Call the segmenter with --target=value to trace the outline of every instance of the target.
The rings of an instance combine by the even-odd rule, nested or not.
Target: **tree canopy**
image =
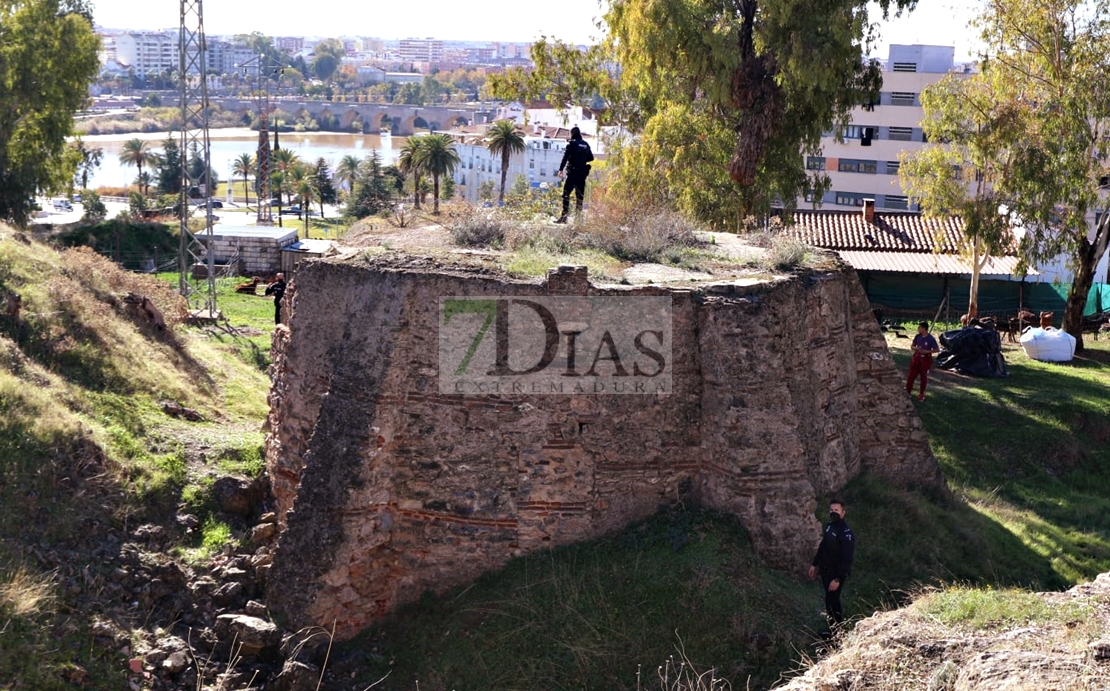
[[[1011,142],[1023,134],[1021,113],[1013,104],[997,98],[988,78],[980,73],[967,78],[960,75],[950,75],[925,89],[921,97],[925,115],[921,124],[930,144],[915,152],[902,154],[899,174],[904,188],[910,196],[919,202],[925,215],[936,217],[959,216],[965,223],[960,253],[972,268],[968,316],[977,317],[979,275],[991,257],[1015,248],[1016,242],[1011,229],[1013,221],[1008,212],[1015,202],[999,185],[1011,163]]]
[[[982,64],[982,74],[993,98],[1017,121],[996,158],[999,170],[993,186],[1007,199],[1015,220],[1024,228],[1023,249],[1032,262],[1051,260],[1062,253],[1069,257],[1073,274],[1062,326],[1077,339],[1077,349],[1082,349],[1082,316],[1095,269],[1110,243],[1110,214],[1098,213],[1106,209],[1105,182],[1110,176],[1110,56],[1110,1],[1098,0],[988,0],[979,21],[988,53]]]
[[[86,102],[89,85],[97,75],[99,40],[93,31],[90,10],[81,0],[0,0],[0,217],[21,226],[28,221],[35,194],[39,191],[55,191],[67,188],[73,179],[80,157],[66,154],[66,138],[73,132],[73,116]]]
[[[846,124],[850,109],[877,93],[881,82],[879,65],[864,58],[876,39],[866,0],[610,0],[603,20],[609,29],[606,41],[583,52],[565,43],[541,41],[533,46],[534,72],[515,71],[489,78],[494,95],[513,98],[550,97],[558,103],[588,104],[598,99],[604,117],[642,135],[619,159],[617,181],[637,179],[623,190],[628,194],[651,194],[655,199],[719,225],[734,225],[738,216],[764,211],[777,202],[789,207],[809,189],[822,193],[830,184],[824,173],[805,171],[805,156],[819,153],[821,135]],[[875,3],[884,14],[914,7],[917,0],[881,0]],[[712,177],[712,194],[701,194],[705,175]],[[725,177],[706,168],[724,166]]]

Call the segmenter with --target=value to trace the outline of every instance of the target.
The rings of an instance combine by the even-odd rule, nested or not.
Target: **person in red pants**
[[[923,402],[927,384],[928,372],[933,363],[933,355],[940,352],[935,338],[929,332],[929,322],[920,322],[918,329],[918,333],[914,338],[911,345],[912,355],[906,386],[907,393],[912,396],[913,381],[920,376],[920,387],[918,400]]]

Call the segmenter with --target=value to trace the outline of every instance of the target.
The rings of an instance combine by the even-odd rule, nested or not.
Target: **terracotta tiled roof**
[[[793,214],[793,225],[786,227],[786,232],[813,246],[836,250],[870,250],[955,253],[965,225],[960,217],[927,218],[917,213],[875,213],[873,222],[866,220],[862,211],[841,211],[799,210]]]
[[[783,232],[813,246],[836,251],[844,261],[858,270],[906,273],[925,273],[955,275],[968,275],[972,273],[970,265],[959,256],[959,244],[964,232],[964,222],[960,217],[928,218],[918,213],[875,213],[869,221],[861,210],[855,211],[800,210],[793,213],[793,224],[786,227]],[[1011,253],[1005,256],[992,257],[982,271],[982,275],[1013,275],[1019,259]],[[1036,275],[1036,271],[1027,268],[1028,275]]]
[[[969,264],[958,255],[929,253],[903,252],[841,250],[836,253],[848,264],[859,271],[872,271],[902,273],[917,273],[955,275],[970,275],[972,270]],[[991,257],[981,271],[981,276],[1014,276],[1019,259],[1013,256]],[[1037,275],[1036,271],[1027,268],[1026,275]]]

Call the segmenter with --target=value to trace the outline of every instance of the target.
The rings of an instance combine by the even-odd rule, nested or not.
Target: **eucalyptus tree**
[[[595,104],[605,124],[617,123],[639,135],[617,158],[614,191],[640,203],[666,204],[720,226],[736,226],[739,217],[766,211],[778,201],[790,209],[807,190],[820,196],[831,184],[826,174],[805,170],[806,155],[819,155],[823,133],[846,127],[851,108],[876,97],[881,84],[880,64],[866,58],[876,39],[871,7],[885,15],[915,7],[916,0],[674,0],[608,0],[603,20],[608,30],[604,41],[584,51],[568,43],[542,40],[532,45],[533,71],[515,70],[491,76],[488,85],[495,96],[514,98],[548,97],[559,104]]]
[[[1014,220],[1009,212],[1015,201],[999,184],[1012,166],[1014,153],[1010,143],[1023,134],[1022,111],[1012,103],[999,99],[987,77],[977,74],[969,78],[959,75],[951,75],[925,89],[921,97],[925,115],[921,124],[930,143],[918,151],[903,153],[898,174],[908,196],[920,203],[924,215],[937,218],[960,217],[963,223],[962,235],[936,237],[938,249],[953,241],[971,269],[968,316],[977,317],[980,274],[992,257],[1018,248],[1012,229]]]
[[[27,224],[36,192],[62,190],[72,183],[80,158],[66,154],[66,138],[73,132],[73,115],[87,104],[89,86],[99,70],[99,40],[93,30],[91,7],[82,0],[0,0],[0,217],[21,226]]]

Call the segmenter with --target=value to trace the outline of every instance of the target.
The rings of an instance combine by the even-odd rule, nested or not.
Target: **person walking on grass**
[[[566,169],[566,176],[562,196],[562,214],[554,223],[563,224],[567,223],[569,211],[570,197],[572,190],[576,197],[576,213],[580,215],[583,207],[585,184],[591,168],[589,164],[594,158],[589,144],[584,141],[579,128],[576,126],[571,129],[571,138],[568,142],[557,174],[561,177]]]
[[[844,581],[849,576],[854,557],[855,540],[853,532],[845,519],[845,506],[841,500],[832,500],[829,507],[829,522],[825,527],[822,539],[808,572],[811,581],[819,575],[825,592],[825,602],[828,621],[833,631],[843,622],[842,599]]]
[[[275,324],[281,324],[281,302],[286,290],[286,283],[284,274],[280,272],[276,274],[275,281],[266,287],[265,292],[266,296],[273,296],[275,307]]]
[[[929,322],[920,322],[918,332],[911,344],[912,356],[906,386],[907,394],[912,395],[913,381],[920,376],[920,386],[918,400],[923,402],[927,384],[928,372],[933,363],[933,355],[940,351],[935,339],[929,332]]]

